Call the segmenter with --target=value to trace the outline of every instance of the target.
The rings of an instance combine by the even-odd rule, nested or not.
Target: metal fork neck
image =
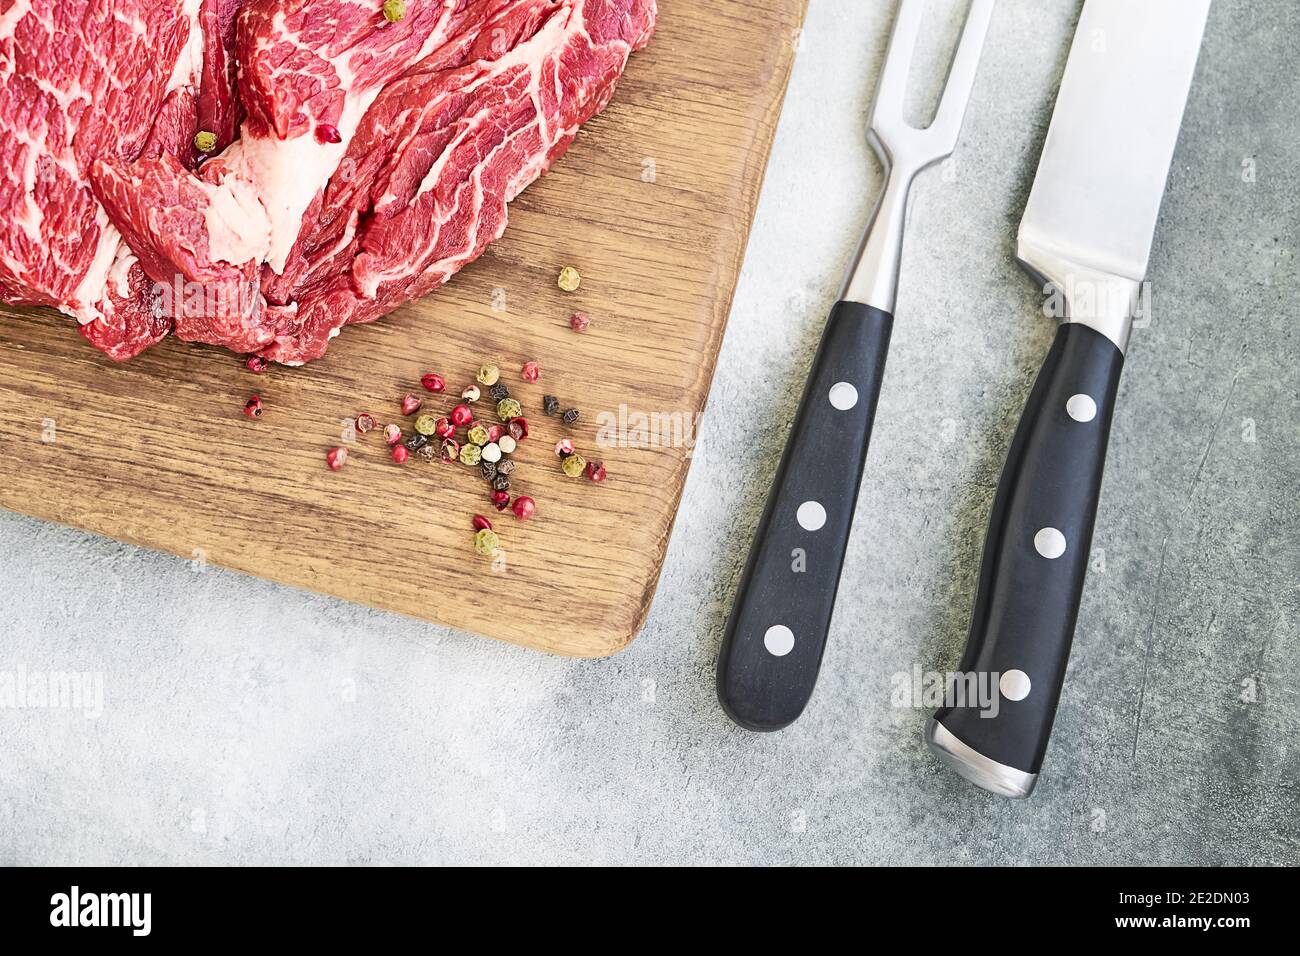
[[[951,65],[947,83],[932,123],[924,129],[913,128],[905,119],[905,95],[913,54],[923,26],[924,0],[901,0],[872,110],[869,139],[884,164],[886,181],[839,297],[894,314],[910,187],[918,172],[951,155],[956,146],[994,6],[994,0],[972,0]]]
[[[890,163],[885,160],[886,180],[840,294],[840,299],[872,306],[893,315],[895,310],[910,187],[919,169]]]

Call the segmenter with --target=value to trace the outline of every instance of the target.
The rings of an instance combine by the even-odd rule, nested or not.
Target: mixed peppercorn
[[[538,507],[533,496],[511,494],[516,465],[512,456],[530,433],[522,402],[511,394],[497,364],[484,361],[475,374],[476,382],[462,388],[458,401],[444,415],[425,409],[425,399],[408,391],[399,401],[401,415],[412,419],[408,433],[398,422],[380,423],[371,412],[359,412],[351,422],[356,435],[361,436],[380,428],[393,462],[404,465],[413,455],[427,462],[459,463],[476,470],[488,488],[488,498],[498,513],[510,509],[519,520],[532,519]],[[563,438],[554,446],[563,474],[574,478],[586,475],[593,483],[606,480],[605,466],[578,453],[572,438]],[[473,515],[474,548],[483,555],[496,554],[502,542],[488,517]],[[544,395],[541,404],[542,413],[572,427],[580,420],[578,408],[566,408],[557,396]],[[431,371],[419,379],[424,392],[439,396],[448,390],[445,377]],[[575,293],[582,283],[577,268],[565,266],[556,280],[562,290]],[[341,445],[328,450],[325,461],[331,470],[338,471],[348,462],[349,450]],[[382,11],[389,23],[403,19],[406,9],[402,0],[387,0]],[[537,383],[541,377],[540,363],[528,360],[520,368],[520,379],[527,384]],[[497,421],[476,418],[474,408],[485,392]],[[320,142],[338,142],[338,129],[328,124],[319,124],[315,132]],[[574,312],[568,321],[573,331],[584,332],[591,322],[586,312]],[[243,410],[251,419],[261,416],[263,408],[259,395],[252,395]],[[252,373],[263,374],[269,363],[258,355],[247,356],[246,366]],[[205,139],[196,149],[208,145]]]
[[[530,431],[521,400],[512,396],[497,364],[488,362],[478,368],[475,384],[461,389],[460,400],[443,415],[425,408],[425,400],[410,392],[402,396],[399,403],[402,415],[412,419],[409,430],[394,422],[381,426],[394,463],[405,464],[413,455],[429,462],[459,463],[476,470],[488,488],[488,498],[497,512],[511,511],[520,521],[532,518],[537,511],[536,499],[527,495],[510,495],[517,466],[512,456]],[[563,473],[571,478],[585,475],[597,482],[605,480],[605,468],[577,453],[572,438],[564,438],[555,445]],[[474,548],[485,555],[500,549],[500,537],[486,516],[473,516]],[[559,415],[563,424],[572,425],[580,418],[577,408],[564,409],[556,396],[546,395],[541,408],[547,416]],[[422,388],[435,395],[446,392],[446,381],[439,373],[430,372],[421,377]],[[352,421],[358,436],[381,427],[371,412],[361,412]],[[337,471],[347,462],[348,449],[335,446],[326,455],[328,467]],[[541,373],[537,362],[523,363],[519,377],[529,384],[539,381]],[[483,386],[496,421],[476,417],[474,406],[483,398]]]
[[[565,292],[576,292],[580,288],[582,279],[578,270],[572,266],[565,266],[561,270],[558,276],[557,281],[558,287]]]

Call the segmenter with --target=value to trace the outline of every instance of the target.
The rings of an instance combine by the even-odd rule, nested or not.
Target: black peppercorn
[[[571,408],[564,412],[562,418],[565,425],[574,425],[578,420],[580,415],[579,410],[575,408]]]
[[[496,463],[483,459],[480,463],[480,469],[483,476],[486,480],[491,481],[498,475],[498,467]]]
[[[416,453],[418,457],[427,462],[433,463],[439,460],[439,448],[433,444],[426,442]]]
[[[410,452],[417,452],[428,443],[429,440],[427,436],[417,432],[406,439],[404,443]]]
[[[509,397],[509,391],[507,386],[503,383],[499,381],[489,388],[489,394],[494,402],[499,402]]]
[[[543,409],[545,414],[549,416],[554,415],[560,411],[560,403],[558,397],[551,395],[546,395],[543,399]]]
[[[496,464],[496,474],[508,476],[515,470],[515,464],[512,459],[506,458]]]
[[[496,491],[509,491],[511,484],[510,480],[508,476],[498,474],[496,478],[492,480],[492,488]]]

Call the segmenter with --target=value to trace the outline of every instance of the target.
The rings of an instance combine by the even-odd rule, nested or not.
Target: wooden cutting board
[[[609,108],[589,124],[552,171],[513,202],[506,236],[444,288],[370,326],[347,328],[321,361],[256,377],[231,353],[169,340],[126,364],[115,364],[84,343],[70,320],[50,310],[0,310],[0,506],[226,568],[561,654],[599,658],[630,643],[648,613],[689,463],[690,429],[705,403],[796,43],[806,0],[660,0],[659,30],[650,47],[634,56]],[[438,370],[457,393],[484,360],[496,361],[532,425],[516,456],[515,490],[537,499],[537,515],[527,523],[493,511],[476,468],[418,462],[394,465],[378,432],[357,440],[343,471],[329,472],[324,461],[348,418],[363,410],[410,428],[396,405],[407,390],[433,399],[418,386],[421,373]],[[606,483],[565,478],[553,446],[565,435],[608,468]],[[471,516],[489,513],[502,537],[503,553],[495,562],[473,551]],[[580,409],[581,421],[570,430],[539,410],[544,392]],[[555,275],[570,263],[584,276],[577,294],[559,291]],[[267,408],[261,420],[246,419],[241,407],[257,391]],[[525,385],[518,370],[529,359],[541,363],[542,381]],[[588,332],[573,332],[567,320],[576,309],[592,316]]]

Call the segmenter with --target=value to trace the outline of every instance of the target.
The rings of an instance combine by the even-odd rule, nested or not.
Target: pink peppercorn
[[[402,437],[402,432],[400,426],[393,424],[387,424],[384,430],[386,444],[393,445],[401,441]]]
[[[399,464],[405,463],[409,458],[409,449],[403,444],[397,444],[392,447],[391,455],[394,461]]]
[[[522,417],[517,417],[510,420],[507,426],[508,434],[517,441],[521,441],[527,438],[529,433],[528,423],[526,419]]]
[[[452,438],[455,434],[456,428],[450,420],[446,417],[437,419],[435,426],[435,433],[439,438],[444,439]]]
[[[265,372],[269,366],[269,362],[263,357],[256,355],[250,355],[247,359],[245,364],[248,369],[255,374],[261,374]]]
[[[606,480],[606,470],[603,463],[592,461],[587,463],[586,473],[590,480],[594,482],[602,482]]]
[[[263,405],[259,396],[255,394],[248,400],[243,409],[244,414],[251,418],[256,418],[261,416],[263,411]]]
[[[488,439],[490,443],[497,443],[504,434],[504,427],[499,424],[491,424],[487,426]]]
[[[357,415],[355,421],[355,427],[357,432],[364,435],[376,427],[376,421],[372,415],[363,412]]]
[[[409,393],[402,397],[401,404],[402,413],[407,416],[412,415],[419,411],[423,404],[422,400],[412,394]]]
[[[523,365],[521,373],[523,380],[530,383],[538,381],[540,376],[540,365],[535,361],[530,361]]]
[[[348,453],[346,448],[340,447],[333,447],[327,454],[326,458],[329,468],[336,471],[342,468],[347,461]]]
[[[459,404],[453,410],[451,416],[452,423],[458,427],[467,425],[473,419],[473,413],[467,404]]]
[[[573,454],[575,449],[572,439],[564,438],[557,442],[555,448],[555,452],[557,456],[563,458]]]
[[[488,518],[482,515],[475,514],[472,520],[473,527],[476,531],[483,530],[492,530],[492,524]]]
[[[431,392],[440,393],[444,391],[446,386],[444,377],[436,373],[428,373],[421,378],[421,383],[425,389]]]
[[[535,512],[535,502],[533,498],[529,496],[521,496],[516,498],[512,506],[513,512],[518,519],[525,520],[531,518]]]
[[[491,497],[494,507],[499,511],[503,511],[510,505],[510,496],[508,492],[504,491],[494,491]]]
[[[574,331],[583,332],[589,327],[591,321],[589,315],[583,312],[574,312],[570,319],[570,326]]]

